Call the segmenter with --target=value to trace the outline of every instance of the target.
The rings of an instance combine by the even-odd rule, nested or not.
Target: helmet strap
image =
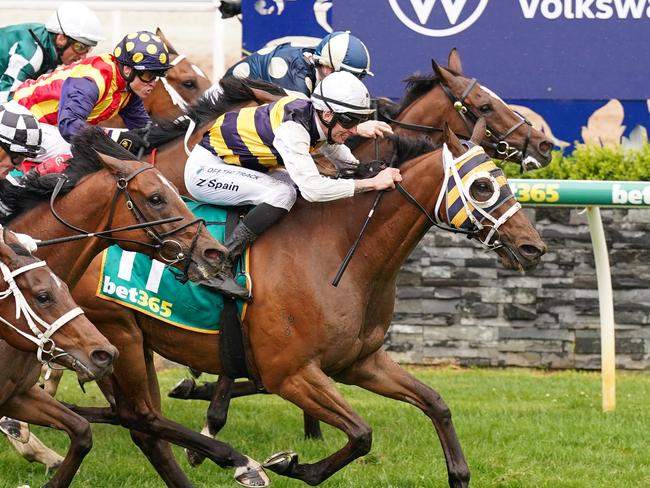
[[[118,62],[118,68],[121,75],[125,80],[127,83],[127,89],[132,92],[131,86],[131,82],[135,79],[136,73],[135,74],[135,69],[131,67],[131,71],[129,75],[127,76],[124,71],[124,67],[127,66],[122,63]]]
[[[333,140],[331,136],[332,135],[332,131],[336,124],[336,117],[334,112],[331,112],[334,114],[331,121],[329,123],[324,119],[322,111],[316,109],[316,114],[321,122],[327,129],[327,143],[331,145],[336,144]]]
[[[57,55],[57,59],[58,63],[62,63],[62,57],[65,50],[70,47],[73,42],[74,41],[63,33],[50,33]],[[61,46],[56,42],[56,38],[59,34],[65,36],[66,42]]]

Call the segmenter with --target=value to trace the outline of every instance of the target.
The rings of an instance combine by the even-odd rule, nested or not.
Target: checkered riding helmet
[[[10,101],[0,105],[0,145],[4,148],[8,149],[9,152],[23,154],[29,157],[34,157],[43,153],[43,150],[41,146],[42,134],[38,121],[28,109],[14,101]]]
[[[120,63],[132,67],[138,71],[165,71],[171,68],[169,61],[169,53],[167,48],[159,36],[147,31],[138,31],[127,35],[121,40],[115,48],[113,54]]]

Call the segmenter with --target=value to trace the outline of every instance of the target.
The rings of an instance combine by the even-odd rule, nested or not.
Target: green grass
[[[472,473],[472,486],[479,488],[650,487],[650,447],[647,442],[650,423],[650,375],[639,373],[619,373],[617,377],[618,403],[616,413],[601,413],[600,377],[597,373],[535,371],[520,369],[450,369],[412,368],[413,373],[440,393],[452,410],[454,422]],[[374,429],[372,450],[369,455],[355,461],[324,483],[325,487],[411,488],[447,486],[445,466],[439,442],[430,421],[413,407],[376,396],[352,387],[342,386],[341,390],[352,406]],[[346,437],[328,426],[324,427],[325,443],[302,440],[302,417],[297,408],[275,397],[259,396],[234,400],[229,421],[220,438],[260,461],[277,450],[293,449],[300,454],[301,461],[311,462],[326,456],[343,445]],[[94,444],[74,482],[72,487],[160,487],[164,485],[124,430],[114,426],[94,425]],[[0,487],[40,486],[47,480],[42,466],[25,462],[5,443],[6,448],[0,451]],[[173,449],[183,468],[197,487],[235,487],[231,470],[223,470],[208,461],[198,469],[189,468],[181,449]],[[207,402],[185,402],[165,398],[163,409],[169,417],[199,431]],[[69,374],[61,388],[60,398],[77,403],[100,405],[100,396],[93,384],[83,396]],[[66,435],[44,428],[34,428],[40,438],[62,454],[68,448]],[[161,372],[162,389],[165,393],[185,372],[179,368]],[[307,486],[302,483],[271,474],[274,487]]]

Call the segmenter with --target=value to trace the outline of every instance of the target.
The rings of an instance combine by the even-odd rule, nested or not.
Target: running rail
[[[569,207],[585,207],[587,215],[595,261],[598,287],[601,330],[601,366],[602,388],[602,408],[605,413],[616,409],[615,359],[615,330],[613,296],[607,246],[599,208],[639,208],[650,207],[650,182],[606,181],[509,179],[509,183],[517,199],[523,206],[544,207],[550,206]]]

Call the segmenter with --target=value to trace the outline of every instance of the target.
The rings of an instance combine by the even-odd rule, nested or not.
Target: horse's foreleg
[[[434,390],[412,376],[392,360],[385,351],[380,350],[338,375],[336,379],[342,382],[356,385],[378,394],[414,405],[421,409],[432,421],[439,437],[447,464],[449,484],[451,488],[464,488],[469,485],[470,473],[452,422],[451,412],[439,394]]]
[[[301,480],[311,485],[318,485],[355,459],[368,453],[372,443],[372,429],[349,405],[337,390],[333,382],[316,365],[310,365],[293,374],[286,377],[278,384],[269,389],[298,406],[306,413],[343,431],[348,436],[348,441],[344,447],[325,458],[313,464],[300,464],[296,453],[281,453],[271,456],[264,466],[280,474]]]
[[[116,363],[113,375],[113,392],[120,424],[132,431],[132,438],[151,462],[159,474],[169,486],[190,486],[189,481],[172,454],[168,442],[196,451],[207,457],[222,467],[234,467],[236,479],[251,486],[267,486],[270,482],[258,463],[240,453],[227,444],[206,437],[164,417],[160,411],[160,400],[156,374],[151,355],[144,351],[142,340],[138,341],[139,329],[135,328],[129,336],[108,338],[120,350],[120,361]]]
[[[37,462],[45,465],[49,472],[54,472],[60,465],[64,458],[56,452],[44,445],[36,435],[30,432],[25,442],[8,435],[6,437],[9,442],[23,458],[30,462]]]
[[[92,436],[89,423],[81,417],[70,411],[46,393],[39,387],[35,386],[29,390],[13,397],[2,405],[2,413],[29,423],[50,427],[65,431],[71,439],[70,447],[65,457],[47,486],[52,488],[69,486],[81,463],[92,446]]]

